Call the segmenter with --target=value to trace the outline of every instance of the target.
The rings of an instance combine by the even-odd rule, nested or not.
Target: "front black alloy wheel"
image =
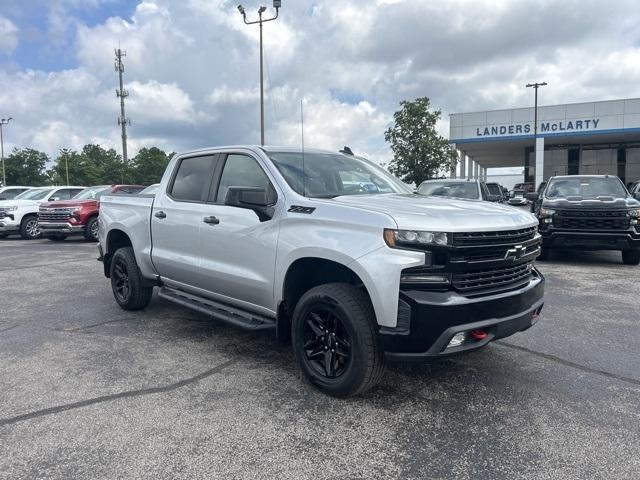
[[[369,297],[363,289],[344,283],[334,283],[317,286],[306,292],[297,303],[293,314],[292,325],[292,340],[294,352],[303,373],[307,380],[327,394],[339,397],[348,397],[360,394],[377,384],[384,372],[384,355],[379,343],[376,318]]]
[[[339,313],[335,312],[332,305],[319,305],[308,312],[303,328],[303,334],[305,342],[304,347],[306,357],[309,364],[316,372],[329,378],[337,378],[345,372],[351,359],[351,343],[347,331],[339,317]]]
[[[150,302],[153,291],[153,287],[145,286],[143,278],[137,265],[133,251],[131,247],[124,247],[117,250],[111,259],[110,272],[111,285],[115,300],[124,310],[137,310],[145,308]]]

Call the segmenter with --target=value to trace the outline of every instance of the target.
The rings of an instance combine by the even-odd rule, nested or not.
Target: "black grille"
[[[523,242],[534,238],[536,234],[537,226],[522,229],[490,232],[479,232],[453,233],[453,246],[475,246],[498,245]]]
[[[495,268],[471,273],[457,273],[452,275],[452,284],[455,289],[461,292],[469,292],[482,289],[486,289],[500,287],[510,287],[529,278],[532,274],[532,267],[531,263],[526,263],[515,266]]]
[[[629,226],[629,218],[626,211],[592,211],[581,211],[559,210],[554,217],[553,223],[556,228],[575,230],[614,230],[627,229]]]
[[[9,214],[4,210],[0,210],[0,219],[2,219],[9,216]]]

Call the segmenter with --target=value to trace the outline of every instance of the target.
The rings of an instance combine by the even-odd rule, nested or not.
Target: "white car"
[[[72,198],[86,187],[79,186],[62,186],[60,187],[47,187],[33,188],[26,191],[11,200],[0,201],[0,238],[19,233],[25,239],[34,239],[40,237],[40,231],[37,220],[40,203],[59,200],[66,200]]]
[[[28,190],[32,188],[27,186],[10,186],[8,187],[0,187],[0,201],[4,200],[8,200],[12,199]]]

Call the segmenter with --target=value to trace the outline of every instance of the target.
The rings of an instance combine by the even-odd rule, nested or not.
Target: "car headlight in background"
[[[394,248],[405,246],[409,247],[419,245],[447,245],[449,242],[449,237],[448,233],[444,232],[416,231],[412,230],[397,230],[385,229],[383,235],[385,241],[389,247]]]
[[[555,210],[541,207],[538,212],[538,218],[540,218],[545,223],[551,223],[553,215],[556,213]]]
[[[20,207],[14,206],[10,207],[2,207],[0,210],[4,211],[5,212],[11,212],[15,211]]]

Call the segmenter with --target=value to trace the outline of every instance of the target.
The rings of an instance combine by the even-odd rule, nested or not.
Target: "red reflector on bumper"
[[[476,340],[482,340],[486,338],[488,334],[485,331],[481,330],[474,330],[470,332],[471,337]]]

